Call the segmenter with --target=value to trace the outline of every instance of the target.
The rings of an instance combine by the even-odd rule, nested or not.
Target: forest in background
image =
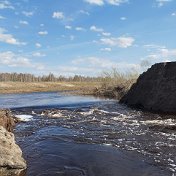
[[[60,81],[60,82],[64,81],[65,82],[87,82],[96,81],[100,81],[103,79],[100,77],[93,77],[77,75],[70,77],[66,77],[61,75],[57,77],[53,74],[51,73],[47,75],[40,76],[36,76],[32,74],[22,73],[0,73],[0,82],[56,82]]]
[[[0,93],[32,92],[39,91],[56,91],[75,90],[77,94],[94,95],[104,97],[120,99],[124,95],[127,93],[130,88],[136,81],[139,75],[138,71],[132,70],[128,70],[130,71],[122,73],[118,69],[113,68],[113,69],[106,71],[102,72],[101,76],[95,77],[77,75],[70,77],[60,76],[56,77],[54,74],[50,73],[47,75],[40,76],[36,76],[32,74],[22,73],[0,73]]]

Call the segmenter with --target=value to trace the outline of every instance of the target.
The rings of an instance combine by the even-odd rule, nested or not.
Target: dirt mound
[[[159,63],[152,66],[152,67],[142,74],[140,76],[137,81],[131,88],[126,95],[121,98],[120,102],[136,108],[141,108],[146,110],[159,112],[168,113],[176,113],[176,62],[170,62],[166,63]]]

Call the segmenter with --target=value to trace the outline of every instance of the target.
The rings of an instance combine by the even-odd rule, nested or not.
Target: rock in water
[[[0,167],[6,167],[10,169],[24,169],[26,168],[26,164],[23,158],[22,157],[22,152],[18,145],[15,143],[14,134],[10,132],[7,131],[4,127],[0,126]]]
[[[3,126],[7,131],[12,132],[13,128],[15,124],[14,120],[10,112],[11,111],[5,110],[0,110],[0,126]]]
[[[5,110],[1,110],[0,113],[0,154],[0,175],[6,176],[4,175],[9,175],[9,173],[13,173],[10,175],[20,175],[15,173],[20,173],[20,170],[22,170],[26,169],[26,163],[22,156],[22,152],[18,145],[15,142],[14,134],[8,131],[11,131],[14,124],[13,118],[11,117],[10,112]]]
[[[126,95],[121,98],[120,102],[128,105],[132,107],[145,109],[146,110],[159,112],[168,113],[176,113],[176,62],[169,62],[165,63],[159,63],[155,64],[145,72],[141,74],[137,81],[131,88]]]

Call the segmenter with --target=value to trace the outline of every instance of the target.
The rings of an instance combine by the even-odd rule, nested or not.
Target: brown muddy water
[[[94,97],[69,96],[65,96],[60,93],[53,92],[51,93],[40,93],[1,95],[0,100],[1,108],[10,108],[15,115],[25,121],[18,124],[15,129],[16,140],[23,152],[24,157],[28,163],[28,168],[23,176],[113,176],[175,176],[176,170],[176,116],[161,116],[157,114],[147,113],[130,109],[123,105],[120,105],[117,101],[93,98]]]

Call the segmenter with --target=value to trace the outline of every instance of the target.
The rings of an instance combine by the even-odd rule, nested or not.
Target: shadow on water
[[[176,167],[175,163],[176,161],[175,153],[176,141],[176,134],[174,130],[169,130],[161,128],[155,128],[158,124],[162,126],[164,124],[176,124],[176,123],[170,116],[163,121],[159,115],[132,110],[122,105],[115,101],[96,99],[92,97],[66,96],[56,93],[37,93],[33,94],[10,95],[10,101],[6,100],[6,105],[11,108],[14,114],[21,116],[29,115],[32,117],[28,122],[18,124],[15,129],[15,134],[17,142],[23,150],[24,157],[27,161],[28,167],[27,172],[22,175],[33,176],[45,176],[43,175],[53,176],[57,175],[64,176],[153,176],[168,176],[175,173]],[[0,103],[4,105],[3,103],[5,96],[0,101]],[[15,105],[16,98],[20,99]]]

